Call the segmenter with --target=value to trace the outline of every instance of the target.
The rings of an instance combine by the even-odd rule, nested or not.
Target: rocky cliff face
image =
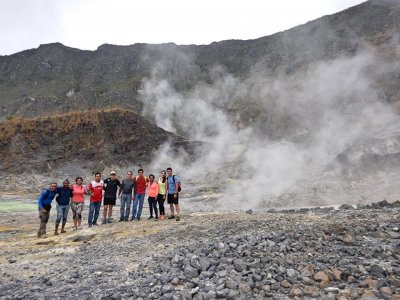
[[[127,165],[147,163],[151,160],[153,151],[165,142],[169,141],[177,148],[181,147],[190,151],[190,144],[186,139],[163,130],[134,112],[120,109],[110,109],[108,110],[94,110],[32,118],[17,118],[0,122],[0,151],[2,158],[0,165],[0,172],[20,173],[25,172],[50,172],[58,168],[65,169],[67,166],[90,170],[90,173],[97,170],[102,171],[106,166],[115,165]]]

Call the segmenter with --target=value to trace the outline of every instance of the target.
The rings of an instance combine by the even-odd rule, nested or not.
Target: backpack
[[[181,192],[182,188],[181,190],[181,184],[182,183],[178,182],[178,192]],[[175,175],[172,176],[173,182],[175,185]]]

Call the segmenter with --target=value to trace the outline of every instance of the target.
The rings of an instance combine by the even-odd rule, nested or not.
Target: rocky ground
[[[86,228],[74,232],[69,225],[67,233],[57,236],[52,235],[53,223],[49,224],[47,239],[36,239],[37,219],[35,213],[3,214],[0,223],[0,299],[129,299],[375,299],[400,299],[400,203],[383,202],[371,206],[354,209],[351,205],[342,205],[339,209],[323,208],[260,212],[185,212],[180,223],[173,220],[113,223],[94,228]]]

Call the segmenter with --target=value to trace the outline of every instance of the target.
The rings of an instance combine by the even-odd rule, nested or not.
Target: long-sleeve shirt
[[[96,202],[100,202],[102,201],[103,187],[104,183],[101,179],[99,182],[96,182],[95,180],[90,182],[88,189],[93,195],[91,195],[90,200],[90,201],[94,203]]]
[[[154,182],[150,182],[146,185],[148,185],[148,196],[151,197],[157,197],[159,188],[159,186],[157,182],[153,181]]]
[[[49,190],[51,189],[47,189],[43,191],[39,197],[38,202],[38,209],[41,210],[45,208],[45,206],[50,206],[57,193],[57,190],[53,191]]]
[[[58,194],[56,198],[56,201],[58,205],[68,205],[72,196],[72,190],[69,188],[60,187],[56,189]]]
[[[119,193],[120,195],[122,191],[123,194],[132,194],[132,193],[134,186],[134,181],[133,179],[129,180],[127,179],[123,179],[121,185],[121,187]]]

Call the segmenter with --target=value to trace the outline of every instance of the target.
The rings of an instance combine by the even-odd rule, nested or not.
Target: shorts
[[[114,205],[112,206],[116,205],[116,198],[114,198],[104,197],[103,205]]]
[[[179,202],[179,194],[177,194],[177,196],[178,197],[174,198],[174,194],[168,194],[168,204],[178,204]]]

